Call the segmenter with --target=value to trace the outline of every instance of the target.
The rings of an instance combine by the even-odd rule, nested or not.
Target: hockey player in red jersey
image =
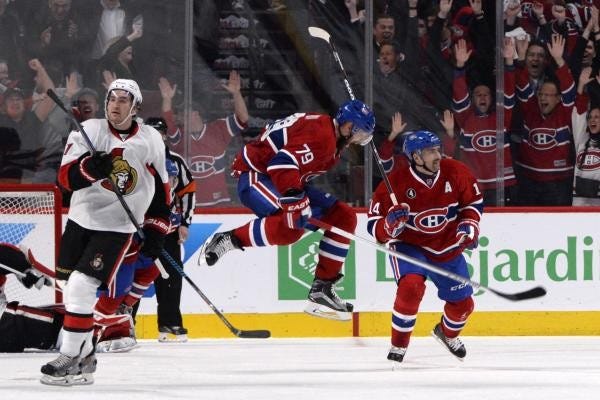
[[[367,228],[370,234],[382,243],[387,243],[393,249],[407,255],[467,277],[468,273],[467,265],[462,253],[465,248],[472,249],[478,245],[479,223],[483,208],[483,199],[476,180],[467,167],[459,161],[442,158],[440,138],[428,131],[416,131],[405,138],[403,151],[410,161],[410,167],[395,169],[389,176],[391,186],[400,204],[394,205],[384,183],[378,186],[374,194],[369,208]],[[434,328],[432,334],[454,355],[460,359],[466,356],[466,349],[458,337],[473,309],[472,288],[405,261],[392,257],[390,259],[398,287],[393,308],[392,321],[391,348],[387,359],[402,363],[416,320],[418,309],[426,288],[425,282],[428,277],[438,289],[438,297],[446,302],[442,319]]]
[[[227,252],[234,249],[272,245],[289,245],[300,239],[310,215],[353,233],[357,222],[355,212],[345,203],[309,184],[309,180],[326,172],[334,166],[339,159],[342,151],[350,144],[366,145],[371,139],[375,123],[373,112],[362,101],[352,100],[343,104],[334,119],[328,115],[298,113],[276,121],[265,128],[259,140],[247,144],[234,160],[232,167],[234,176],[238,178],[238,194],[241,202],[252,210],[259,217],[231,231],[217,233],[202,251],[208,265],[213,265]],[[327,230],[319,246],[319,257],[315,273],[315,279],[309,292],[306,312],[313,315],[338,320],[349,320],[354,306],[340,299],[335,292],[335,285],[343,276],[340,272],[349,249],[351,241]]]
[[[93,308],[98,287],[102,284],[110,285],[137,229],[134,225],[113,191],[115,186],[131,210],[133,219],[143,224],[145,239],[141,252],[154,260],[160,254],[169,225],[170,192],[165,164],[165,148],[160,135],[154,128],[138,123],[135,117],[142,102],[141,92],[135,80],[117,79],[109,86],[105,101],[105,119],[90,119],[82,123],[87,135],[87,139],[79,132],[72,130],[66,145],[57,179],[63,187],[73,192],[66,226],[62,237],[57,268],[57,280],[67,280],[64,291],[66,312],[63,325],[60,357],[42,366],[42,384],[58,385],[91,384],[96,367],[93,339]],[[90,140],[97,151],[91,151],[86,139]]]

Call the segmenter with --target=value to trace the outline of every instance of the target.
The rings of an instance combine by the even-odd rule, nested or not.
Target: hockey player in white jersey
[[[137,122],[135,116],[142,102],[142,96],[136,81],[118,78],[109,87],[105,102],[105,119],[91,119],[83,122],[83,127],[96,151],[92,153],[82,132],[74,131],[70,133],[60,166],[58,180],[64,188],[73,192],[66,226],[62,237],[57,268],[57,279],[67,281],[63,291],[66,311],[62,331],[62,341],[58,358],[42,366],[42,383],[53,385],[91,384],[96,367],[93,341],[93,308],[98,287],[103,284],[110,287],[136,229],[112,189],[109,179],[113,181],[131,210],[136,221],[142,222],[145,239],[141,252],[154,260],[160,254],[169,225],[170,192],[165,164],[165,149],[160,134],[153,128]]]

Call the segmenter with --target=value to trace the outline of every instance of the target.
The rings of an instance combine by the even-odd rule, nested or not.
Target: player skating
[[[43,366],[41,382],[52,385],[91,384],[96,368],[93,339],[93,310],[97,288],[103,283],[110,284],[132,240],[132,235],[137,229],[130,220],[143,221],[145,240],[141,252],[153,259],[160,255],[169,223],[169,198],[164,145],[158,132],[153,128],[139,124],[134,118],[142,102],[142,96],[136,81],[118,78],[109,87],[105,101],[105,119],[89,119],[82,124],[87,136],[75,130],[69,135],[58,176],[60,184],[73,193],[66,226],[62,237],[57,269],[57,279],[68,279],[64,291],[66,308],[59,357]],[[113,191],[115,186],[131,210],[133,218],[127,213]],[[87,138],[97,151],[92,153]]]
[[[216,233],[203,250],[202,255],[208,265],[213,265],[229,250],[272,245],[289,245],[300,239],[310,216],[320,219],[353,233],[357,222],[353,209],[343,202],[309,184],[309,180],[330,170],[338,161],[343,150],[350,144],[366,145],[371,139],[375,123],[373,112],[361,101],[353,100],[342,104],[334,119],[328,115],[297,113],[268,125],[258,140],[247,144],[234,160],[232,167],[234,176],[238,178],[238,195],[241,202],[256,214],[257,218],[242,226],[230,231]],[[343,276],[340,272],[349,249],[350,240],[327,230],[319,245],[319,257],[305,312],[313,315],[338,320],[349,320],[353,305],[340,299],[335,291],[335,285]]]
[[[479,223],[483,208],[482,194],[473,175],[465,165],[455,160],[442,158],[440,138],[428,131],[416,131],[406,137],[403,148],[405,155],[410,159],[410,166],[398,168],[389,175],[390,183],[400,204],[394,205],[384,183],[377,187],[370,205],[368,217],[368,230],[379,242],[388,243],[392,249],[463,276],[468,277],[467,263],[462,253],[465,248],[472,249],[478,245]],[[403,361],[416,320],[419,306],[425,291],[425,281],[428,277],[438,289],[438,297],[445,301],[444,312],[440,322],[434,328],[432,334],[455,356],[462,360],[466,354],[466,349],[458,337],[474,307],[472,287],[437,274],[406,261],[391,257],[391,264],[398,287],[393,307],[391,343],[388,359],[398,363]]]

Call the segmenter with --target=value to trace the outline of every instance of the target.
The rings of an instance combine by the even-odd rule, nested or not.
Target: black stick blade
[[[241,338],[255,338],[257,339],[268,338],[271,336],[271,332],[268,330],[240,330],[236,329],[236,330],[232,332],[238,337]]]
[[[511,294],[504,293],[487,287],[487,290],[491,291],[497,295],[506,299],[514,301],[518,301],[532,299],[540,297],[546,295],[546,289],[540,286],[538,286],[529,290],[517,293]]]

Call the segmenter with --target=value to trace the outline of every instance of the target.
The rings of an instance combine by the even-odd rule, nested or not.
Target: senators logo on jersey
[[[132,192],[137,185],[138,175],[137,171],[120,155],[113,158],[113,169],[110,175],[110,179],[114,182],[121,195],[126,195]],[[112,190],[110,183],[105,180],[102,180],[101,185],[108,190]]]

